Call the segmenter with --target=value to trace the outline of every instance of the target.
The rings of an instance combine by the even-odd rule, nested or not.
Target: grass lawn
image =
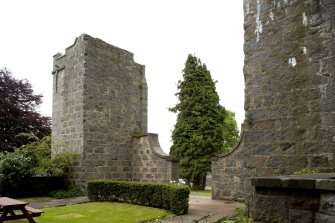
[[[122,223],[143,222],[156,219],[160,219],[165,218],[172,215],[171,213],[165,210],[141,206],[122,203],[104,202],[90,202],[88,203],[64,206],[60,207],[55,207],[43,208],[44,213],[39,217],[34,218],[37,223],[87,223]],[[17,221],[9,221],[12,223],[26,223],[28,220],[19,220]]]
[[[208,190],[192,190],[190,191],[190,195],[194,195],[207,196],[211,196],[212,192],[213,191],[206,189]]]

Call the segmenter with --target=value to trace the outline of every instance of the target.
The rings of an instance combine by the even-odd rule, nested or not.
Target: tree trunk
[[[205,190],[206,184],[206,174],[200,174],[195,177],[194,177],[192,186],[192,190]]]

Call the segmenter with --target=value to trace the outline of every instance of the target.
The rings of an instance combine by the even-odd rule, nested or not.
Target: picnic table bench
[[[3,223],[4,221],[20,219],[26,219],[31,223],[35,223],[34,219],[32,218],[35,217],[40,216],[43,212],[44,211],[27,206],[28,203],[23,201],[18,200],[7,197],[0,197],[0,211],[2,212],[0,218],[0,223]],[[18,211],[22,211],[22,214],[18,213]]]

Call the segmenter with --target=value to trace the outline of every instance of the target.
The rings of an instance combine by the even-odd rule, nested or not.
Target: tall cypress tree
[[[183,80],[178,82],[176,95],[180,101],[169,111],[177,112],[177,120],[172,135],[173,144],[170,150],[170,154],[176,157],[180,160],[181,172],[180,170],[181,177],[185,178],[189,183],[193,183],[193,189],[205,189],[206,175],[211,169],[211,158],[216,154],[224,150],[224,121],[226,114],[226,110],[219,103],[219,97],[216,91],[215,83],[211,77],[210,72],[205,65],[195,56],[189,54],[183,72]]]

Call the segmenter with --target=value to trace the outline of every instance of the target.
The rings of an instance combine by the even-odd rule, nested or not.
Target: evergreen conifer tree
[[[225,142],[224,137],[224,122],[227,112],[219,103],[219,97],[216,91],[215,83],[212,78],[209,71],[206,66],[196,56],[188,55],[183,72],[183,80],[178,82],[176,95],[179,101],[170,111],[177,113],[177,121],[174,129],[172,133],[172,138],[173,144],[170,150],[170,154],[174,156],[180,160],[180,175],[187,180],[187,182],[192,184],[192,189],[205,189],[206,177],[211,169],[211,159],[214,155],[223,151]]]

